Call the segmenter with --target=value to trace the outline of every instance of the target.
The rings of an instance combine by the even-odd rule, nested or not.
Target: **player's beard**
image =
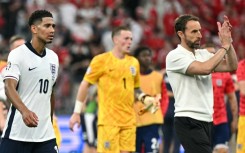
[[[186,40],[186,44],[187,44],[189,48],[194,49],[199,49],[200,47],[200,40],[197,40],[193,42],[187,39]]]

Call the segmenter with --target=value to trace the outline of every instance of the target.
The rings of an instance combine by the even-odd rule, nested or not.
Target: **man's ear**
[[[35,25],[31,25],[31,29],[32,33],[36,34],[37,32],[37,26]]]
[[[118,40],[118,37],[116,36],[114,36],[112,40],[113,40],[114,44],[117,44]]]
[[[184,35],[182,31],[178,31],[177,34],[181,39]]]

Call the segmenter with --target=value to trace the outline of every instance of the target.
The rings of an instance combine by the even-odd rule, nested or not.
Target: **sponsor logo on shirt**
[[[37,67],[30,68],[30,66],[28,70],[31,71],[37,68]]]

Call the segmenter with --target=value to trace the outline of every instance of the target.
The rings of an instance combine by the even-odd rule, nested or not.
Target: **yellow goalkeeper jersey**
[[[136,119],[135,112],[133,107],[134,103],[134,89],[139,87],[140,72],[139,71],[139,64],[137,59],[131,56],[127,55],[123,59],[119,59],[114,56],[111,52],[108,52],[95,56],[91,62],[84,77],[84,81],[85,80],[92,84],[97,84],[98,90],[98,125],[128,126],[136,125]]]
[[[148,95],[154,96],[158,94],[161,94],[162,85],[163,81],[163,77],[162,74],[156,71],[152,71],[150,74],[144,75],[140,75],[140,84],[141,90],[145,93],[150,94]],[[137,125],[138,127],[145,126],[153,124],[162,124],[163,122],[163,116],[160,108],[153,114],[148,111],[142,115],[138,115],[138,112],[145,106],[139,101],[135,103],[134,108],[136,113]]]

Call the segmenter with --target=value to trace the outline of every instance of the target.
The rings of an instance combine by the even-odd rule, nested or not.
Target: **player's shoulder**
[[[184,52],[180,49],[182,48],[178,46],[179,47],[177,47],[174,49],[168,52],[167,57],[166,55],[166,59],[170,59],[175,57],[180,56],[186,52]]]
[[[48,56],[48,58],[49,58],[56,61],[57,63],[59,61],[57,53],[52,50],[48,48],[44,48],[46,49],[46,56]]]
[[[131,55],[127,55],[125,56],[126,60],[136,63],[138,63],[138,59],[135,57]]]
[[[105,64],[105,60],[108,60],[109,56],[109,53],[107,52],[103,52],[105,53],[101,53],[93,57],[92,61],[91,62],[94,66],[96,64],[97,65],[101,65]]]
[[[172,49],[174,50],[169,51],[166,57],[170,57],[177,53],[179,51],[176,49]]]
[[[57,53],[52,50],[48,48],[44,48],[46,49],[46,54],[57,57],[59,56],[56,54]]]
[[[21,45],[14,49],[10,51],[9,55],[7,56],[11,57],[15,57],[22,58],[20,57],[24,58],[27,56],[25,56],[26,54],[28,49],[24,43],[23,45]]]
[[[94,59],[100,60],[108,58],[110,56],[110,52],[103,52],[105,53],[101,53],[95,56],[94,55]]]

